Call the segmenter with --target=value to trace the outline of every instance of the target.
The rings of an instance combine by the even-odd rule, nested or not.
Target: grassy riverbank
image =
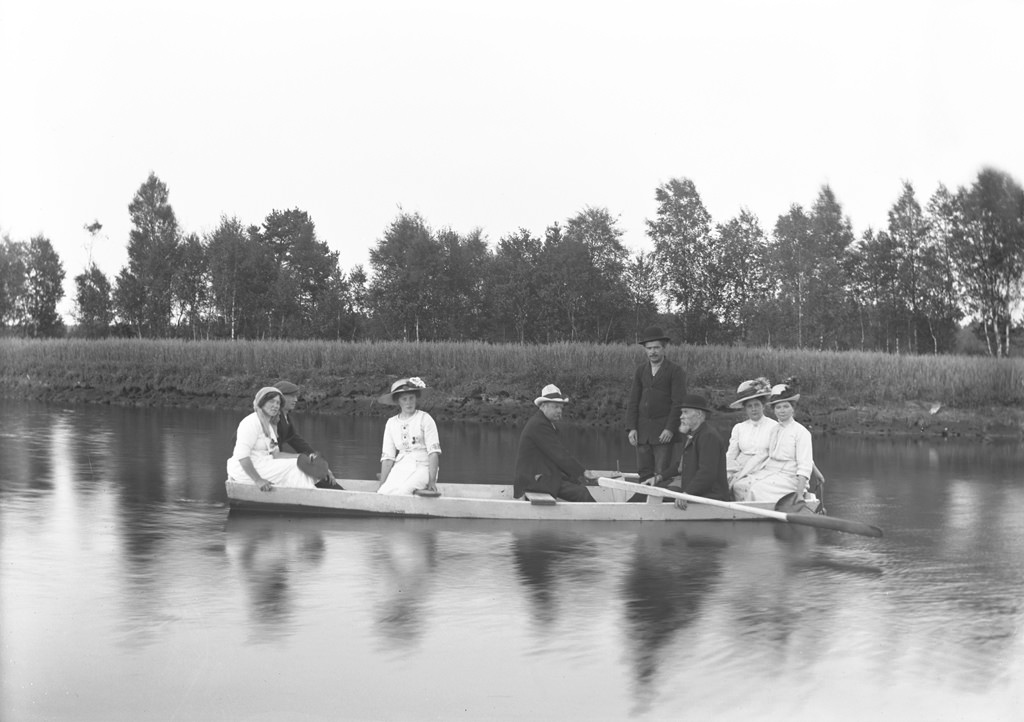
[[[611,427],[621,425],[632,371],[644,358],[639,346],[572,344],[529,346],[470,343],[363,343],[267,341],[25,340],[5,339],[0,344],[0,396],[61,402],[248,409],[255,389],[283,377],[302,385],[306,410],[383,416],[392,411],[373,402],[397,376],[419,375],[432,387],[426,402],[435,418],[521,424],[533,410],[532,400],[545,383],[554,382],[574,400],[568,414],[575,423]],[[758,348],[672,346],[668,356],[686,368],[690,390],[706,395],[717,409],[716,422],[726,427],[741,417],[726,408],[739,381],[764,374],[774,382],[795,375],[803,390],[797,418],[817,432],[975,435],[986,438],[1024,438],[1024,361],[946,356],[897,356],[873,353],[838,353]]]

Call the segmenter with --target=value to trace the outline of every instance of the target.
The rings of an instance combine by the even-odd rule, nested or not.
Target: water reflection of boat
[[[729,546],[731,538],[705,533],[694,536],[679,528],[674,534],[658,538],[637,535],[629,571],[624,575],[622,593],[626,628],[632,654],[633,692],[637,707],[636,712],[646,711],[657,690],[659,673],[682,643],[677,638],[700,618],[701,608],[707,595],[715,586],[720,576],[722,555]]]
[[[371,480],[340,479],[344,490],[322,489],[276,488],[269,492],[262,492],[253,484],[228,480],[225,484],[232,509],[243,510],[353,516],[411,517],[467,519],[633,521],[664,521],[677,522],[723,520],[760,520],[760,516],[741,510],[745,506],[772,510],[773,505],[753,503],[732,505],[730,509],[694,504],[682,511],[670,503],[625,503],[629,492],[597,486],[590,488],[597,504],[557,502],[546,495],[529,499],[514,499],[511,485],[489,484],[437,484],[441,496],[427,497],[415,495],[382,495],[375,493],[378,482]]]
[[[280,524],[277,519],[266,518],[241,521],[232,520],[227,529],[226,550],[228,555],[237,565],[247,589],[253,623],[271,637],[284,632],[293,614],[295,577],[318,567],[323,561],[325,547],[321,530],[310,526],[303,528]]]
[[[546,524],[539,528],[525,528],[513,530],[511,540],[512,557],[517,578],[522,584],[530,605],[531,617],[534,622],[544,627],[550,626],[558,620],[565,602],[564,596],[566,587],[581,584],[591,592],[594,570],[588,562],[595,558],[595,543],[589,536],[572,532],[556,526]]]
[[[544,520],[403,519],[326,517],[232,513],[227,524],[227,547],[248,593],[258,636],[270,639],[299,632],[310,613],[339,639],[338,654],[375,648],[397,654],[391,661],[446,644],[454,655],[477,653],[479,637],[502,633],[531,660],[568,657],[579,661],[612,648],[628,669],[621,681],[628,686],[634,715],[650,713],[675,684],[689,660],[722,648],[720,663],[735,671],[766,660],[773,665],[792,643],[826,633],[840,585],[828,583],[829,575],[807,574],[802,563],[810,552],[814,558],[861,560],[860,554],[840,554],[844,549],[813,547],[775,538],[769,526],[752,524],[610,524],[598,520],[557,524]],[[717,620],[730,619],[725,628]]]

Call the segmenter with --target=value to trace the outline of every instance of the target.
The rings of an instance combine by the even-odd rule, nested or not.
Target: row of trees
[[[245,226],[236,219],[226,219],[206,238],[180,232],[170,201],[167,187],[152,174],[137,192],[129,208],[133,226],[128,243],[128,265],[119,272],[107,304],[99,286],[102,274],[93,266],[75,280],[78,288],[76,319],[86,328],[102,331],[104,322],[112,316],[139,338],[178,335],[197,337],[337,337],[347,330],[341,320],[352,314],[347,282],[339,266],[339,255],[317,238],[313,221],[302,210],[272,211],[261,226]],[[88,303],[84,303],[83,288],[87,289]]]
[[[737,343],[829,349],[858,349],[916,353],[950,352],[962,318],[969,315],[991,356],[1009,355],[1012,331],[1024,298],[1024,189],[1005,173],[985,168],[970,186],[951,191],[941,185],[922,208],[910,183],[905,183],[883,229],[868,229],[857,239],[833,191],[825,185],[809,209],[793,204],[768,233],[747,209],[725,223],[714,224],[692,180],[676,178],[656,188],[657,212],[646,223],[652,251],[629,252],[616,218],[603,208],[587,208],[538,237],[524,228],[490,245],[482,231],[432,230],[420,215],[401,212],[370,251],[370,272],[358,265],[346,274],[339,264],[339,254],[318,238],[312,218],[299,209],[271,212],[258,227],[227,217],[205,237],[180,231],[165,185],[152,173],[128,205],[132,222],[127,264],[111,282],[93,262],[76,277],[75,316],[82,334],[99,337],[111,333],[202,338],[395,338],[415,340],[577,341],[632,341],[638,329],[657,320],[691,343]],[[0,254],[0,317],[5,325],[33,336],[64,332],[55,310],[65,272],[49,241],[41,237],[24,244],[5,239]]]

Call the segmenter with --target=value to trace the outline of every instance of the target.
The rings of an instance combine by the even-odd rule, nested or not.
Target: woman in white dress
[[[282,392],[274,387],[263,387],[257,392],[253,404],[254,412],[242,419],[237,428],[235,446],[231,457],[227,462],[228,477],[233,480],[254,483],[263,491],[271,491],[274,486],[289,487],[314,488],[316,480],[301,471],[297,464],[298,454],[280,451],[278,444],[277,423],[282,404]]]
[[[785,383],[772,387],[772,394],[767,403],[772,408],[779,423],[771,433],[768,456],[760,467],[749,475],[749,483],[743,491],[742,501],[776,502],[788,493],[796,492],[798,498],[802,498],[814,467],[811,433],[793,418],[796,403],[801,396],[796,391],[795,380],[790,379]]]
[[[399,406],[400,410],[398,414],[388,419],[385,427],[382,450],[379,494],[411,494],[421,489],[435,490],[441,451],[436,424],[430,415],[416,407],[422,390],[428,387],[419,377],[398,379],[392,386],[390,391],[379,398],[380,403]]]
[[[764,414],[765,402],[771,397],[771,384],[767,378],[760,377],[741,383],[737,390],[738,398],[729,405],[735,409],[742,408],[747,412],[748,419],[733,426],[726,455],[726,471],[734,498],[745,498],[749,490],[751,472],[760,467],[769,455],[769,444],[772,432],[778,423]]]

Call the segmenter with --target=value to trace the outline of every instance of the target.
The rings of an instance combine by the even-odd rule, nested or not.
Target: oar
[[[625,490],[652,496],[684,500],[691,503],[705,504],[747,513],[796,524],[840,531],[872,537],[880,537],[884,534],[880,528],[864,523],[815,514],[784,513],[738,503],[716,500],[675,491],[661,487],[648,486],[620,479],[602,477],[597,480],[600,486]]]

